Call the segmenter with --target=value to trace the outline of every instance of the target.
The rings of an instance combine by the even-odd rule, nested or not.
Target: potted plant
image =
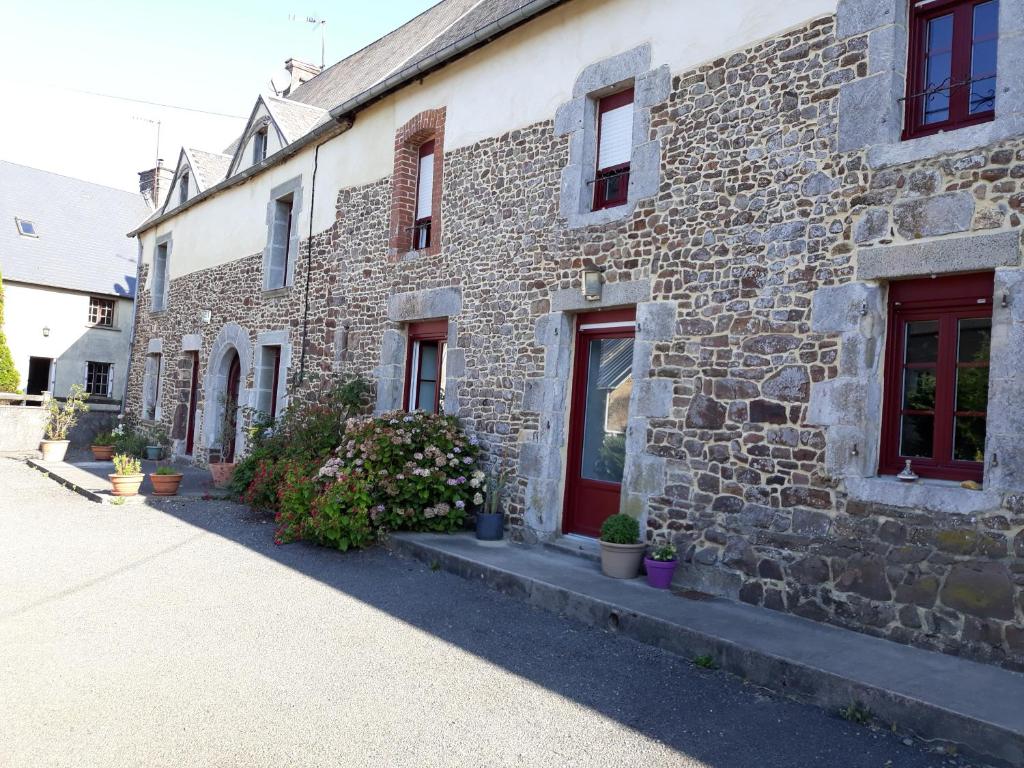
[[[639,542],[639,525],[636,519],[626,514],[610,515],[601,526],[600,541],[602,571],[607,577],[629,579],[637,576],[646,545]]]
[[[92,441],[90,447],[94,460],[99,461],[111,461],[115,448],[116,436],[110,431],[105,431],[97,434]]]
[[[144,451],[146,460],[159,461],[162,457],[163,450],[168,441],[168,436],[166,430],[161,426],[157,425],[152,427],[148,430],[148,441]]]
[[[217,488],[225,488],[230,484],[236,465],[234,461],[223,461],[225,447],[230,443],[234,444],[238,414],[238,406],[234,399],[223,394],[219,400],[224,404],[224,415],[221,421],[219,441],[220,449],[211,449],[209,467],[213,485]],[[234,454],[238,447],[234,446]]]
[[[669,544],[664,544],[654,549],[649,557],[644,558],[647,583],[652,587],[660,589],[669,589],[678,563],[676,546]]]
[[[112,495],[119,497],[133,496],[137,494],[145,476],[142,471],[140,459],[124,454],[116,454],[113,458],[115,472],[108,476],[112,484]]]
[[[183,474],[177,471],[174,467],[167,465],[162,465],[149,475],[153,490],[154,495],[159,496],[172,496],[177,495],[179,487],[183,477]]]
[[[486,493],[483,504],[477,511],[476,520],[476,536],[477,540],[494,541],[501,540],[503,536],[504,518],[501,502],[507,477],[507,472],[502,472],[495,476],[488,478]]]
[[[68,434],[72,427],[77,423],[80,413],[88,411],[88,406],[86,402],[88,395],[82,386],[76,384],[71,387],[68,397],[61,403],[55,399],[51,400],[48,407],[48,416],[44,432],[44,438],[41,442],[40,448],[43,462],[56,462],[63,461],[69,445]]]

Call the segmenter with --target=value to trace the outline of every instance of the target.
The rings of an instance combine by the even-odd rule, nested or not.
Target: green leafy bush
[[[58,441],[67,440],[69,431],[77,423],[80,413],[88,411],[90,407],[85,403],[89,396],[81,385],[73,384],[66,399],[62,402],[55,398],[50,400],[48,418],[45,428],[45,439]]]
[[[635,544],[639,542],[639,525],[636,519],[628,515],[619,513],[609,516],[603,523],[601,527],[600,540],[605,542],[619,544]]]
[[[677,559],[677,548],[671,544],[664,544],[654,549],[649,557],[653,560],[661,562],[669,562]]]
[[[130,419],[124,419],[121,424],[114,428],[111,433],[114,438],[114,444],[118,453],[139,457],[143,456],[149,439],[147,431]]]
[[[116,441],[115,435],[110,431],[103,431],[96,434],[91,443],[92,445],[102,447],[115,445]]]
[[[2,276],[0,276],[0,392],[17,392],[20,378],[16,368],[3,330],[4,324],[4,305]]]
[[[113,456],[114,474],[119,475],[134,475],[141,474],[142,470],[140,459],[124,454],[117,454]]]
[[[171,476],[180,474],[176,468],[171,466],[162,465],[155,470],[154,474],[162,476]]]

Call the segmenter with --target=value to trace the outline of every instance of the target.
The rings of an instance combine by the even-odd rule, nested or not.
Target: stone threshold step
[[[507,543],[478,542],[472,534],[398,534],[390,536],[391,550],[439,566],[462,577],[482,580],[489,586],[541,608],[591,625],[618,631],[637,640],[691,658],[709,654],[721,668],[774,691],[808,701],[834,712],[856,701],[865,706],[882,722],[930,741],[955,745],[959,752],[997,765],[1024,766],[1024,674],[908,646],[722,598],[692,599],[648,587],[643,579],[617,580],[602,576],[594,561],[546,548],[528,548]]]

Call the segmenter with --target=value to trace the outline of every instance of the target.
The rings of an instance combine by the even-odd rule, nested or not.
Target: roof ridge
[[[314,110],[318,112],[326,112],[326,109],[313,105],[268,93],[264,95],[268,98],[292,106],[298,106]]]
[[[47,170],[7,160],[0,158],[0,163],[4,163],[10,165],[15,166],[39,173],[55,176],[73,181],[119,192],[136,197],[142,197],[141,192],[129,190],[107,184],[99,183],[62,173]]]

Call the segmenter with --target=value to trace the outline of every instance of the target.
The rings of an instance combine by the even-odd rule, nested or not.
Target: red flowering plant
[[[454,417],[420,412],[411,413],[393,412],[374,418],[352,418],[346,423],[345,441],[320,469],[318,475],[330,490],[331,503],[321,507],[320,514],[365,515],[378,534],[390,530],[423,530],[448,532],[462,528],[467,512],[479,492],[482,476],[477,467],[479,449],[475,438],[467,437]]]

